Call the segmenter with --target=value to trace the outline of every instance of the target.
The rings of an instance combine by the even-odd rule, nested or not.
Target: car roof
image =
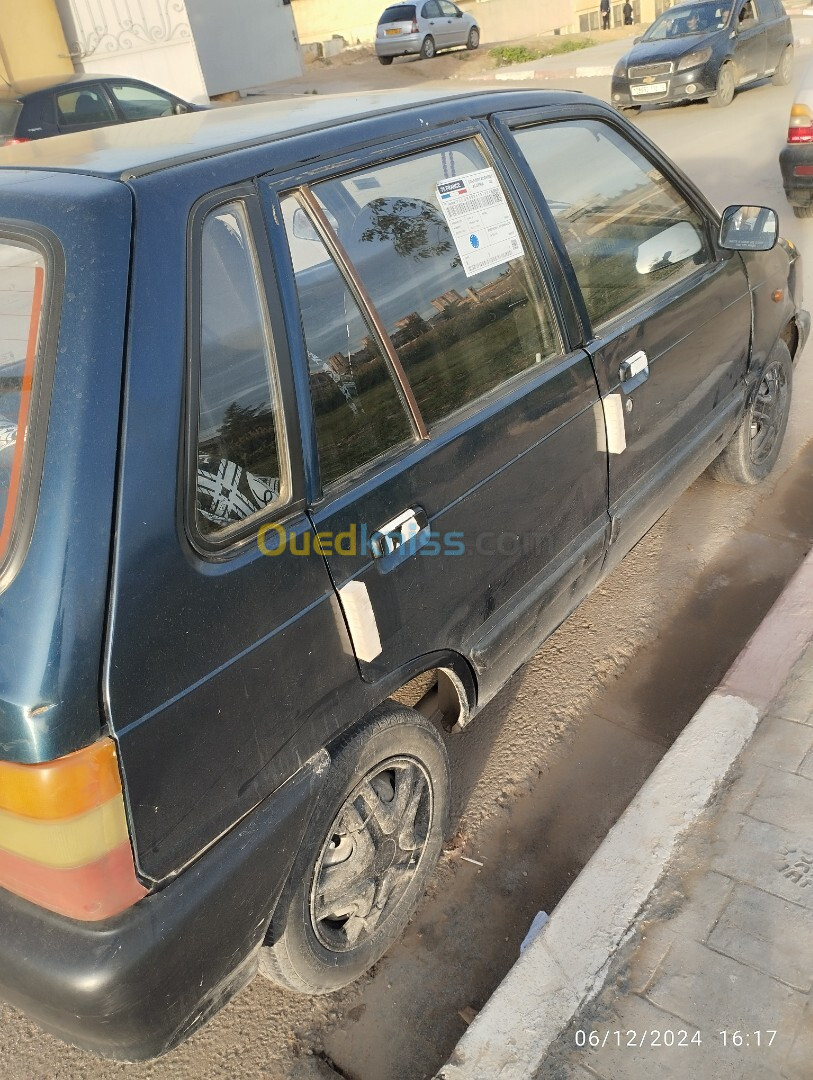
[[[166,118],[159,118],[52,137],[0,149],[0,174],[5,167],[89,173],[107,178],[128,180],[185,162],[212,157],[233,150],[275,142],[290,135],[316,131],[346,122],[390,114],[400,119],[405,110],[456,102],[459,114],[461,99],[477,103],[472,111],[480,115],[491,110],[584,101],[579,93],[505,88],[479,91],[397,90],[317,96],[225,107]],[[413,133],[438,122],[437,113],[432,123],[419,114],[411,119]]]
[[[71,75],[47,76],[24,80],[18,80],[13,84],[0,87],[0,100],[20,100],[31,95],[77,84],[92,83],[111,78],[124,79],[128,81],[142,81],[128,76],[113,76],[96,73],[75,73]]]

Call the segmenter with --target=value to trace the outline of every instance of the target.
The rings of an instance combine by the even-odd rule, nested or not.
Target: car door
[[[450,46],[464,44],[466,40],[465,26],[459,9],[449,0],[438,0],[441,10],[442,20],[445,25],[444,36],[445,43]]]
[[[765,22],[761,19],[755,0],[742,0],[735,9],[732,23],[735,35],[734,50],[734,57],[737,68],[738,83],[745,83],[761,77],[767,69],[767,38]]]
[[[128,122],[173,115],[178,100],[171,95],[152,87],[126,80],[109,80],[105,85],[107,90],[124,120]]]
[[[766,72],[774,72],[779,65],[785,49],[792,41],[792,34],[790,30],[789,21],[779,0],[755,0],[760,21],[765,26],[766,40]]]
[[[610,512],[613,519],[614,558],[621,557],[720,450],[741,415],[750,343],[751,308],[748,284],[740,256],[715,250],[710,212],[668,166],[607,118],[586,116],[515,129],[514,136],[552,212],[584,303],[590,355],[595,359],[608,429]]]
[[[422,33],[431,35],[435,41],[436,47],[441,47],[446,44],[447,20],[443,17],[438,0],[426,0],[420,11],[422,21]]]
[[[311,517],[344,610],[363,677],[373,682],[417,656],[450,649],[472,656],[480,674],[480,697],[488,696],[516,665],[517,650],[527,652],[567,615],[597,576],[607,540],[606,448],[594,374],[586,352],[567,349],[539,260],[506,197],[502,180],[480,138],[470,137],[307,183],[295,178],[280,183],[281,215],[290,249],[301,322],[291,329],[292,343],[305,339],[298,369],[306,375],[313,419]]]
[[[118,116],[101,83],[87,83],[81,82],[54,91],[54,105],[60,133],[68,133],[72,131],[87,130],[108,126],[119,122]]]

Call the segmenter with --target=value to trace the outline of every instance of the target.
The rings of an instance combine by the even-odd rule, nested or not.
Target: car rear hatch
[[[387,8],[380,17],[377,30],[377,38],[393,38],[418,32],[416,6],[411,4],[397,4]]]

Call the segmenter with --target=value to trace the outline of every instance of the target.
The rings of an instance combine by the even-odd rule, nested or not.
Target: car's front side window
[[[195,525],[200,536],[210,538],[273,506],[282,507],[290,498],[290,483],[276,363],[256,256],[245,207],[239,200],[219,205],[204,218],[199,237],[200,308],[199,315],[199,389],[197,419]]]
[[[557,327],[533,259],[497,176],[478,143],[472,139],[426,151],[314,186],[314,193],[335,216],[338,235],[379,316],[413,391],[420,412],[428,429],[487,393],[562,353]]]
[[[138,120],[172,115],[174,110],[174,104],[170,96],[137,84],[110,82],[109,87],[110,91],[127,120]]]
[[[674,186],[625,136],[603,121],[582,119],[553,123],[515,131],[515,137],[551,209],[569,255],[593,326],[598,327],[665,289],[713,259],[703,219]]]

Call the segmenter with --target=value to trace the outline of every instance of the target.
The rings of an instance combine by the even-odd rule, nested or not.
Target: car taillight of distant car
[[[806,143],[813,142],[813,113],[807,105],[795,103],[792,107],[790,116],[787,140],[788,143]]]

